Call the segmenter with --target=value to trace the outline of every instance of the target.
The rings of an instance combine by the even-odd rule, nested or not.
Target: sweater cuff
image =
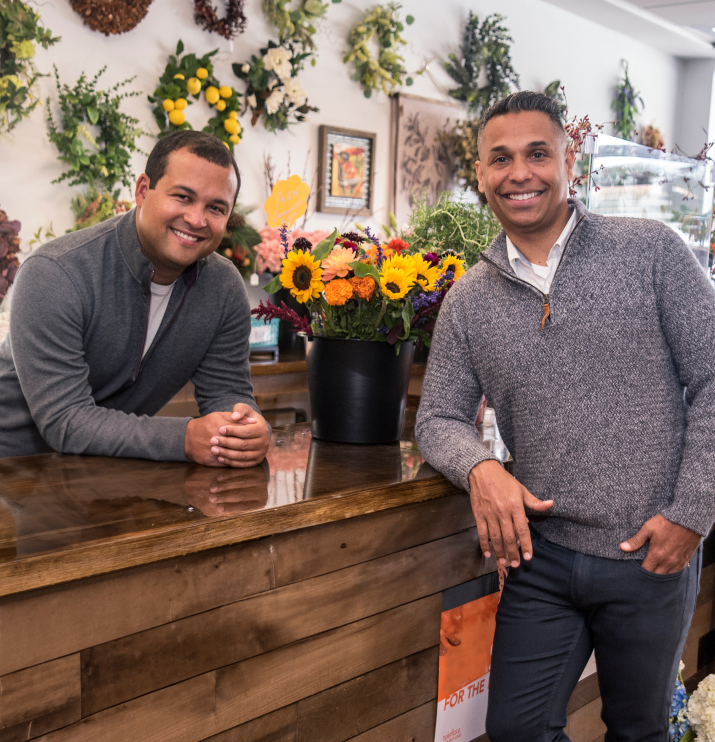
[[[679,503],[676,502],[671,505],[660,512],[662,516],[672,523],[688,528],[703,537],[708,535],[713,524],[712,516],[704,517],[702,513],[694,513],[690,512]]]
[[[494,460],[499,461],[480,441],[474,440],[466,440],[459,445],[457,450],[450,463],[450,468],[454,475],[453,482],[467,492],[470,492],[469,475],[472,469],[481,462],[488,460]]]

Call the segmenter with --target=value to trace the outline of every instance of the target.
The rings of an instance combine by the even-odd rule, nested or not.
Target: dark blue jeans
[[[568,700],[591,654],[595,650],[599,685],[603,703],[602,718],[607,727],[606,742],[667,742],[669,709],[678,666],[699,589],[701,548],[683,572],[659,576],[643,569],[637,560],[614,560],[585,555],[559,546],[539,536],[532,527],[533,559],[509,571],[499,606],[492,659],[486,730],[491,742],[566,742],[570,740],[564,732]]]

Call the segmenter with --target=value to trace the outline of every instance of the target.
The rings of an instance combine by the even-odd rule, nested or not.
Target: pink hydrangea
[[[263,241],[254,247],[256,254],[256,270],[260,275],[267,270],[272,273],[280,273],[284,256],[284,250],[281,244],[279,229],[266,226],[258,231]],[[311,242],[314,246],[329,235],[329,231],[319,230],[308,232],[297,227],[288,238],[290,248],[296,239],[303,237]]]

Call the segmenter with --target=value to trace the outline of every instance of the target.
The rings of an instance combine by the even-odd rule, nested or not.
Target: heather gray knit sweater
[[[469,470],[489,457],[473,425],[482,392],[496,411],[499,429],[515,461],[514,476],[538,498],[555,500],[548,519],[535,525],[544,538],[579,552],[611,558],[642,558],[643,550],[627,555],[618,547],[656,513],[706,536],[715,518],[715,292],[687,246],[670,228],[653,221],[597,216],[575,201],[578,222],[565,249],[548,297],[551,314],[541,329],[543,293],[516,277],[507,259],[505,233],[501,233],[479,261],[450,291],[441,309],[430,355],[417,422],[417,440],[428,461],[460,487],[468,490]]]

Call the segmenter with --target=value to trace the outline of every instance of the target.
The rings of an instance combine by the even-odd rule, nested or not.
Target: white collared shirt
[[[506,239],[508,259],[517,277],[531,284],[545,294],[549,293],[554,274],[562,256],[563,249],[576,224],[576,212],[572,209],[572,215],[558,239],[551,249],[547,258],[547,266],[535,265],[524,256],[507,236]]]

